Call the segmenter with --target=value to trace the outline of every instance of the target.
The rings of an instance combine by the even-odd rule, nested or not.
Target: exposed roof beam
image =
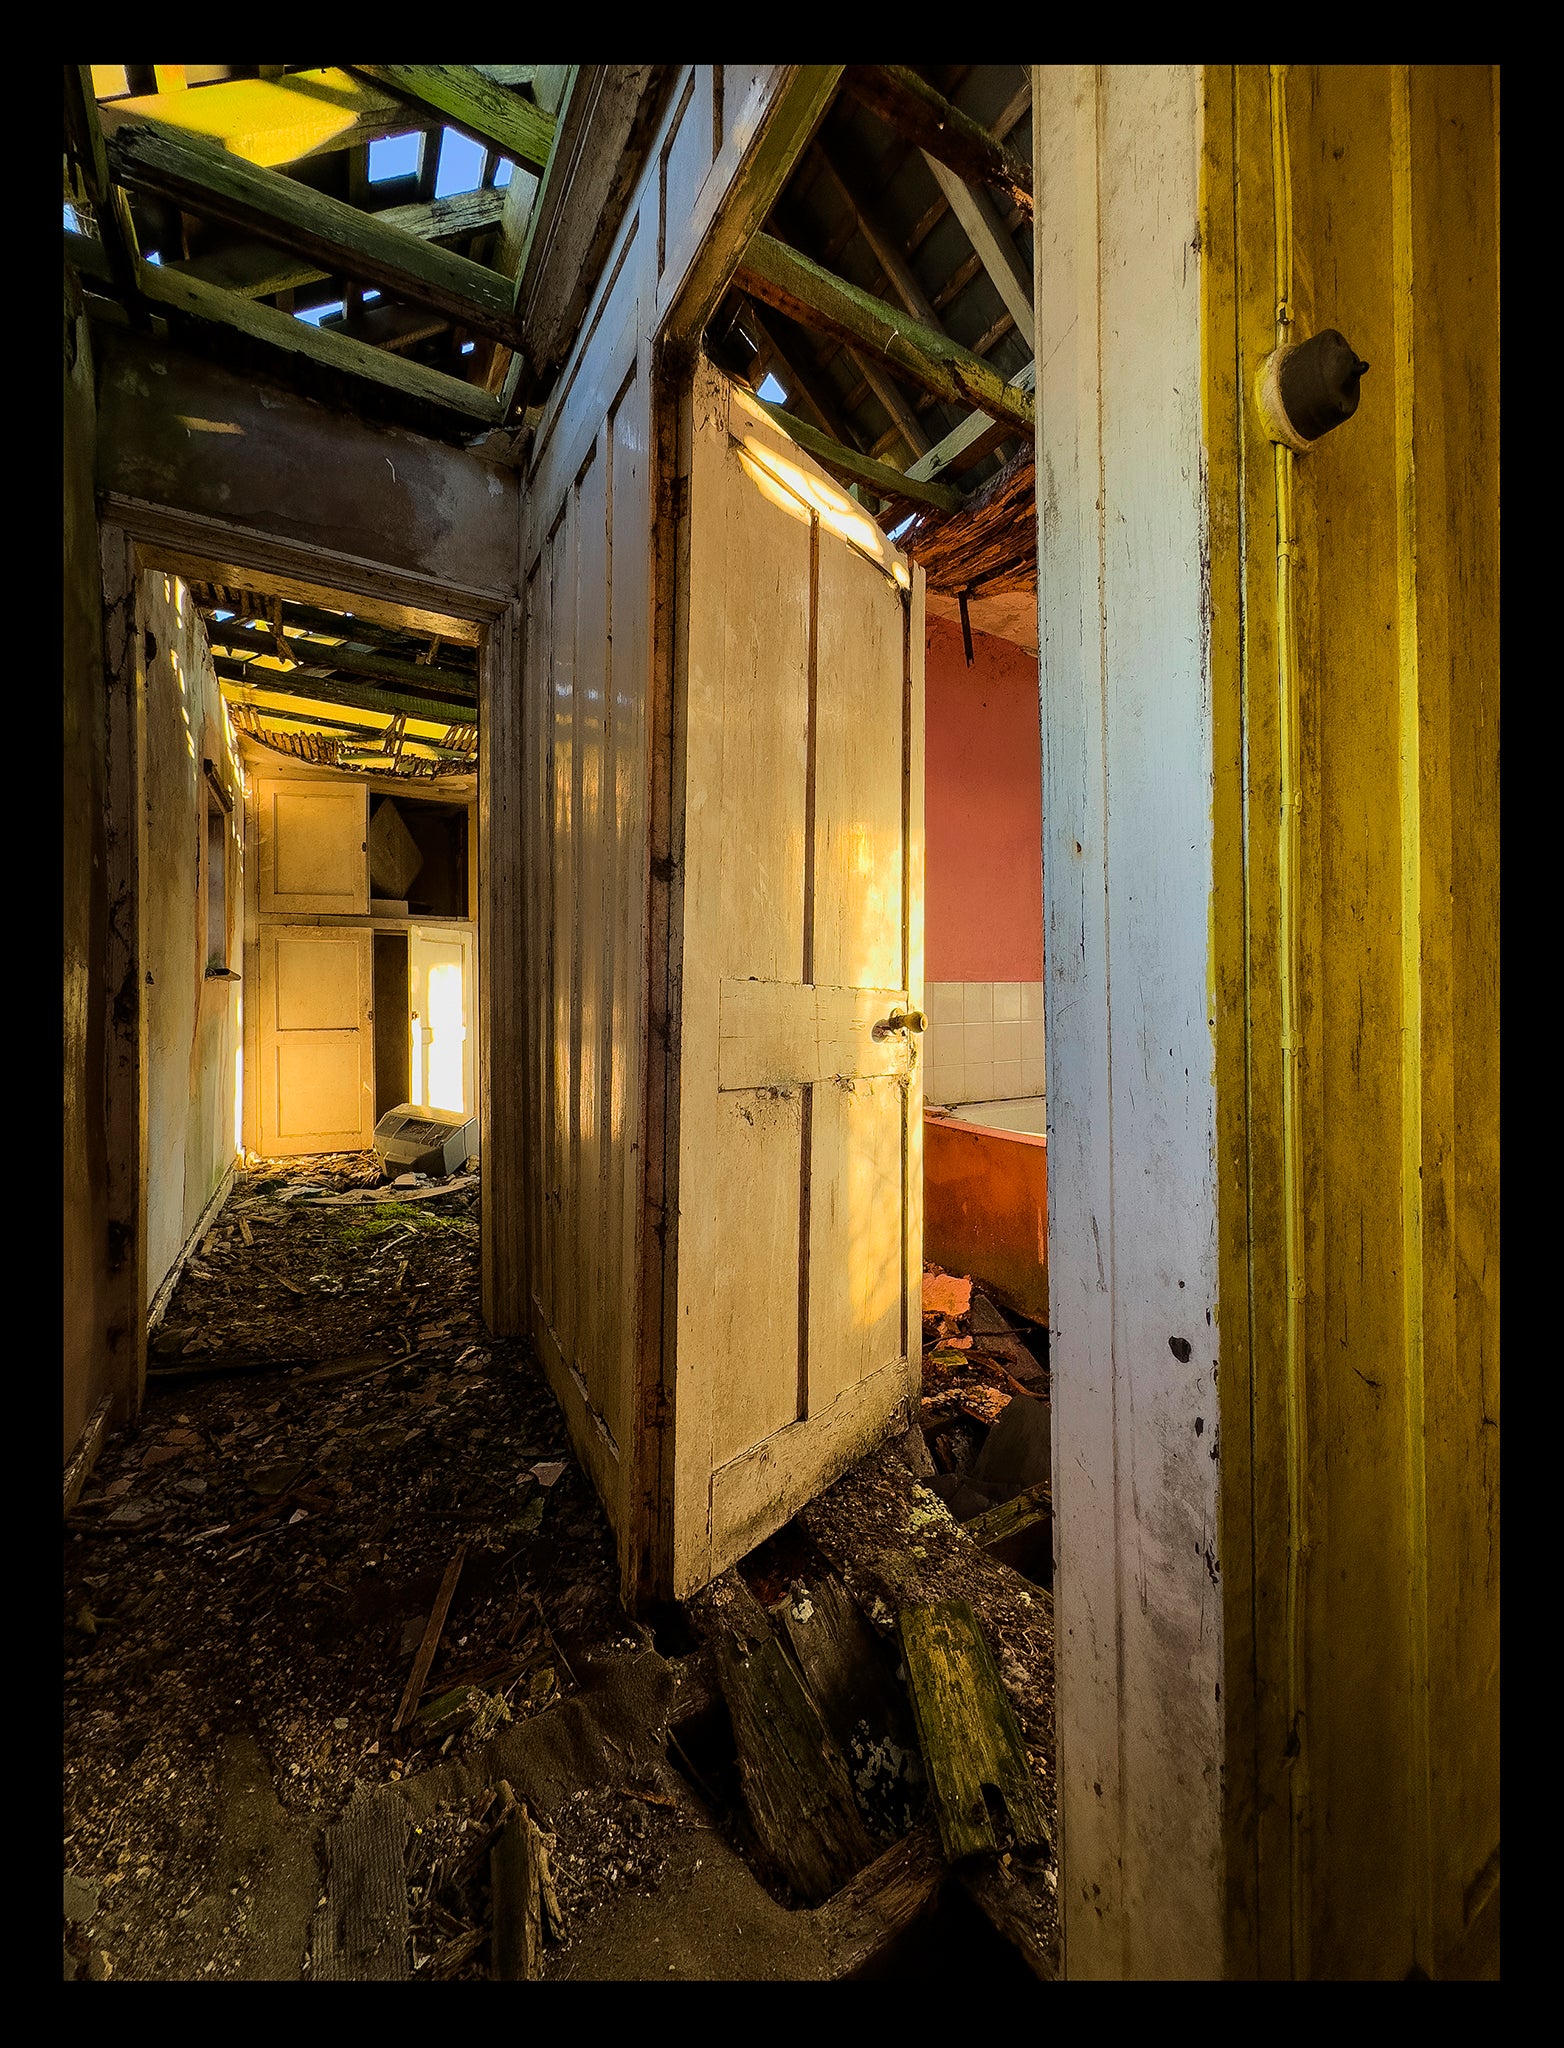
[[[474,676],[402,659],[382,650],[362,650],[305,638],[285,638],[286,653],[300,666],[311,666],[415,687],[434,697],[449,694],[456,710],[472,706],[477,699]],[[211,644],[232,651],[260,656],[275,653],[272,633],[248,629],[240,623],[207,618],[206,628]]]
[[[220,677],[224,701],[276,721],[279,727],[306,727],[365,741],[382,739],[396,727],[400,714],[387,714],[363,710],[352,716],[354,706],[332,706],[347,716],[327,716],[324,711],[287,698],[276,704],[263,700],[278,694]],[[418,731],[404,731],[405,745],[427,750],[439,757],[471,758],[469,750],[453,748]]]
[[[927,452],[930,443],[913,410],[893,378],[880,369],[874,358],[848,343],[844,352],[886,410],[914,459]]]
[[[798,445],[829,471],[863,485],[881,497],[893,495],[910,498],[952,513],[964,503],[959,492],[949,487],[909,480],[905,473],[851,449],[812,428],[770,401],[758,400],[766,413],[784,427]]]
[[[496,273],[275,172],[244,163],[210,146],[151,127],[130,125],[120,128],[107,144],[111,170],[128,185],[161,195],[200,214],[220,218],[317,261],[325,269],[385,288],[404,301],[429,307],[510,345],[518,336],[512,285]]]
[[[111,280],[133,308],[136,302],[137,239],[126,196],[111,175],[96,102],[92,91],[90,67],[66,65],[64,80],[65,137],[68,149],[77,166],[81,186],[97,220],[101,242]]]
[[[322,331],[275,308],[243,298],[167,268],[143,263],[137,273],[141,294],[159,310],[209,323],[268,345],[281,357],[294,356],[337,374],[362,379],[418,403],[462,416],[476,425],[495,427],[501,423],[499,405],[492,397],[461,380],[341,334]]]
[[[851,446],[851,432],[829,392],[828,380],[801,356],[795,358],[784,352],[770,327],[747,298],[743,303],[743,321],[753,330],[758,341],[786,382],[790,401],[801,401],[815,416],[820,428],[841,444]]]
[[[984,191],[972,185],[925,149],[922,156],[940,187],[1029,350],[1035,349],[1031,280],[995,206]]]
[[[217,656],[213,664],[220,679],[293,699],[298,698],[318,702],[325,706],[348,706],[395,715],[401,714],[445,729],[454,724],[475,725],[478,720],[478,708],[447,703],[434,698],[377,688],[371,684],[303,676],[299,672],[267,669]]]
[[[991,419],[985,412],[974,412],[909,469],[909,478],[929,479],[972,466],[1016,430]],[[1030,392],[1035,388],[1036,361],[1026,364],[1014,379],[1015,387]]]
[[[357,615],[349,615],[289,600],[282,600],[284,627],[297,627],[308,632],[339,636],[357,645],[395,649],[404,648],[410,636],[407,631],[385,627]],[[471,654],[473,650],[442,634],[441,647]],[[459,671],[463,680],[472,683],[469,672]],[[420,664],[420,674],[428,674],[427,668]]]
[[[389,133],[440,126],[440,116],[411,111],[402,98],[359,79],[343,68],[293,72],[273,79],[237,80],[181,92],[118,99],[102,105],[103,130],[110,136],[126,123],[156,122],[180,133],[202,139],[251,164],[275,166],[364,142]]]
[[[547,162],[556,125],[553,117],[467,66],[437,65],[354,65],[353,70],[477,140],[498,149],[516,161],[541,171]]]
[[[808,326],[820,329],[851,345],[865,345],[906,378],[947,402],[971,404],[1017,431],[1032,433],[1034,418],[1031,394],[1007,383],[991,366],[943,335],[825,271],[799,253],[761,233],[751,241],[737,280],[745,290]]]
[[[1030,218],[1032,211],[1032,167],[1000,143],[989,130],[965,115],[907,66],[849,66],[843,78],[845,88],[906,140],[934,156],[969,182],[993,185],[1022,207]]]
[[[332,274],[303,258],[264,243],[250,242],[170,267],[246,297],[265,297],[324,279]],[[503,189],[455,194],[427,203],[388,208],[372,216],[376,221],[431,242],[454,240],[498,224],[508,195]]]
[[[909,312],[929,326],[940,329],[941,325],[937,314],[893,237],[872,207],[858,197],[823,143],[817,139],[812,152],[834,185],[842,202],[856,220],[857,227],[875,258],[886,280]]]

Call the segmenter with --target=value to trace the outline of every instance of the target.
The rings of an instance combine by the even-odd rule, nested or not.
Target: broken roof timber
[[[352,278],[386,289],[402,300],[434,310],[512,346],[518,338],[513,285],[494,272],[277,172],[244,163],[211,146],[150,125],[122,126],[108,142],[110,170],[127,185],[159,195],[192,212],[227,221]]]
[[[932,479],[948,471],[957,471],[971,466],[1009,437],[1013,430],[980,411],[972,413],[923,457],[909,468],[909,476],[916,480]],[[1019,370],[1013,382],[1015,388],[1031,392],[1035,385],[1036,369],[1035,360]]]
[[[922,155],[1012,319],[1029,349],[1035,349],[1031,280],[1000,215],[985,191],[971,184],[925,149]]]
[[[369,78],[402,99],[522,164],[541,171],[547,163],[556,126],[553,116],[466,66],[436,65],[354,65],[352,70]]]
[[[737,277],[741,288],[805,325],[831,334],[848,344],[866,344],[905,377],[945,401],[973,405],[1013,431],[1032,435],[1035,414],[1030,393],[1008,382],[989,364],[931,328],[838,278],[798,252],[764,234],[755,235]]]
[[[969,182],[993,185],[1032,217],[1032,167],[999,142],[990,131],[961,111],[911,69],[901,66],[853,65],[844,76],[844,88],[905,139],[935,157]]]

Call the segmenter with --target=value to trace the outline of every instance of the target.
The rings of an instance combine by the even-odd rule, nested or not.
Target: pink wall
[[[967,669],[959,624],[932,617],[926,639],[926,934],[925,979],[932,982],[1037,981],[1042,978],[1040,743],[1037,658],[994,636],[973,631],[974,666]]]

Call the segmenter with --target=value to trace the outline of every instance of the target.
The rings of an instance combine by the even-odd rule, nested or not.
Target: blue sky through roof
[[[368,179],[371,184],[383,183],[397,178],[417,175],[420,170],[423,135],[413,132],[378,138],[370,142]]]
[[[438,198],[476,190],[481,186],[483,168],[486,152],[482,146],[458,131],[448,127],[443,132],[434,195]]]

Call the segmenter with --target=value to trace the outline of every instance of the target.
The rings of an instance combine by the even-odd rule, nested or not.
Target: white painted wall
[[[1221,1614],[1217,1544],[1215,1103],[1208,953],[1213,777],[1204,558],[1199,269],[1200,72],[1197,67],[1040,67],[1034,72],[1040,613],[1053,1395],[1057,1553],[1058,1726],[1065,1968],[1070,1977],[1219,1976],[1223,1964]]]

